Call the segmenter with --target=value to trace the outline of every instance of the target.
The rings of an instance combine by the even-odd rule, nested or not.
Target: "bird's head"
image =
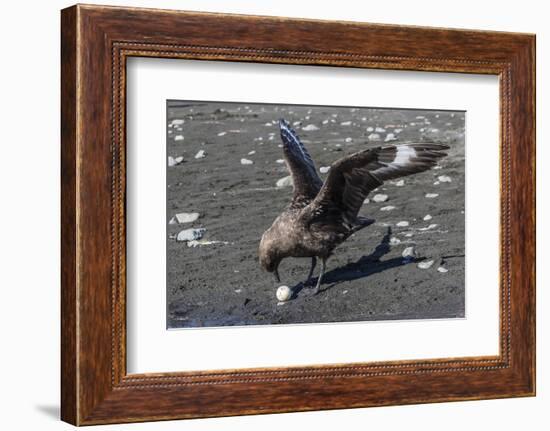
[[[261,267],[266,271],[274,274],[276,281],[280,283],[280,278],[278,272],[278,267],[282,259],[280,249],[276,240],[272,236],[270,230],[267,230],[263,235],[260,242],[259,249],[259,262]]]

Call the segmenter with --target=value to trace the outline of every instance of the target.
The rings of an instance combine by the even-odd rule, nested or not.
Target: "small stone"
[[[365,198],[363,202],[363,204],[367,204],[370,203],[370,199],[369,198]]]
[[[437,268],[437,271],[441,273],[447,273],[448,271],[449,270],[441,266]]]
[[[184,140],[184,136],[182,135],[176,135],[174,138],[175,141],[180,141]]]
[[[438,180],[443,183],[450,182],[452,182],[452,180],[449,176],[443,175],[442,176],[438,176]]]
[[[381,127],[376,127],[375,130],[375,132],[379,133],[383,133],[386,132],[386,129],[385,129]]]
[[[373,201],[378,203],[387,201],[388,200],[388,196],[384,194],[376,194],[373,198],[372,197]]]
[[[243,165],[252,165],[253,163],[253,161],[245,158],[241,158],[240,163]]]
[[[424,231],[432,229],[437,227],[439,225],[435,224],[430,224],[428,227],[422,228],[417,229],[420,231]]]
[[[402,253],[402,257],[405,259],[409,259],[407,260],[414,259],[416,256],[416,251],[414,246],[409,246],[404,249]]]
[[[401,243],[401,240],[395,237],[391,237],[389,241],[389,244],[393,246],[398,245]]]
[[[302,128],[302,130],[305,131],[315,131],[320,129],[316,126],[312,124],[310,124]]]
[[[320,173],[323,173],[324,174],[329,172],[330,168],[330,166],[324,166],[319,168]]]
[[[322,124],[328,124],[329,120],[327,119],[326,119],[322,121]]]
[[[182,119],[174,119],[174,121],[173,119],[171,123],[172,125],[173,126],[179,126],[183,124],[184,124],[185,121]]]
[[[345,122],[341,122],[340,125],[343,126],[350,126],[352,122],[350,121],[343,121]]]
[[[192,213],[179,213],[172,217],[170,221],[169,220],[169,224],[177,224],[190,223],[197,220],[200,216],[198,212],[194,212]]]
[[[292,295],[292,290],[287,286],[281,286],[276,290],[276,295],[277,299],[281,302],[285,302],[289,300]]]
[[[200,150],[195,154],[194,158],[197,159],[201,159],[206,157],[206,153],[205,150]]]
[[[393,141],[397,140],[397,139],[393,133],[388,133],[386,136],[384,141],[387,142]]]
[[[202,228],[192,228],[190,229],[186,229],[179,232],[176,238],[176,241],[181,242],[200,240],[203,236],[206,231],[206,229]]]
[[[428,193],[424,196],[427,198],[435,198],[439,196],[439,194],[437,193]]]
[[[223,131],[225,132],[220,132],[216,135],[219,136],[220,136],[220,137],[225,135],[227,132]]]
[[[257,152],[255,150],[251,150],[253,151],[248,152],[248,155],[253,155]]]
[[[395,185],[401,187],[399,186],[404,186],[405,183],[404,180],[400,180],[396,182]]]
[[[369,132],[373,132],[374,130],[374,128],[370,126],[368,127],[367,127],[366,131]]]
[[[292,177],[291,176],[287,176],[285,177],[280,179],[276,182],[276,186],[279,187],[288,187],[293,185]]]
[[[372,133],[368,135],[367,139],[370,141],[379,141],[381,139],[379,134],[375,133]]]
[[[423,261],[418,263],[418,268],[423,269],[428,269],[432,266],[434,262],[433,260],[428,260],[430,261]]]
[[[285,163],[284,162],[284,159],[278,159],[277,158],[276,163],[281,164]]]
[[[396,226],[401,227],[405,227],[409,226],[409,222],[407,221],[401,221],[397,223],[396,222]]]
[[[175,166],[183,162],[184,160],[183,156],[174,157],[170,156],[168,158],[168,166],[170,167]]]
[[[390,211],[396,208],[395,206],[385,206],[379,209],[382,211]]]
[[[347,137],[346,139],[345,137],[345,142],[347,143],[352,142],[353,139],[351,137]]]
[[[424,221],[428,221],[432,219],[432,216],[428,214],[429,215],[424,216],[423,219]]]

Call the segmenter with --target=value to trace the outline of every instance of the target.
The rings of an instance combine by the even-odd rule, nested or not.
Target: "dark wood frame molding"
[[[62,11],[61,43],[62,55],[61,131],[62,189],[62,380],[61,419],[76,425],[344,408],[535,395],[535,35],[386,25],[110,7],[77,5]],[[127,375],[126,371],[125,274],[125,141],[126,58],[133,56],[351,67],[491,74],[500,76],[501,164],[500,354],[493,357],[465,357],[412,361],[342,364],[319,366]]]

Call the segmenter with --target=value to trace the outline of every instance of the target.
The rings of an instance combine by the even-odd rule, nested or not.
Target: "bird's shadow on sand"
[[[351,281],[361,279],[386,270],[421,261],[425,258],[419,257],[406,259],[401,256],[382,261],[379,260],[391,250],[390,244],[390,240],[392,232],[391,227],[388,227],[387,232],[371,254],[363,256],[356,261],[334,269],[325,273],[321,285],[329,285],[320,289],[319,293],[326,291],[345,281]],[[293,288],[293,296],[296,297],[301,290],[307,285],[300,283]],[[317,278],[311,280],[311,285],[316,286]]]

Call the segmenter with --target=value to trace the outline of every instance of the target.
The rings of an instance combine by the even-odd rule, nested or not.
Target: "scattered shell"
[[[382,211],[390,211],[396,208],[395,206],[385,206],[379,209]]]
[[[324,173],[328,173],[330,169],[330,166],[324,166],[319,168],[319,171],[324,174]]]
[[[381,139],[379,134],[376,133],[372,133],[368,135],[367,139],[371,141],[379,141]]]
[[[427,198],[435,198],[439,196],[439,194],[437,193],[428,193],[424,196]]]
[[[243,165],[252,165],[253,163],[253,161],[245,158],[241,158],[240,163]]]
[[[380,202],[384,202],[388,200],[388,196],[384,194],[376,194],[372,199],[373,201],[378,203]]]
[[[185,121],[182,119],[174,119],[174,121],[173,119],[171,123],[174,127],[176,125],[180,125],[184,124]]]
[[[367,127],[366,131],[369,132],[373,132],[374,130],[374,128],[370,126],[368,127]]]
[[[409,226],[409,222],[407,221],[401,221],[397,223],[396,222],[396,226],[401,227],[405,227]]]
[[[280,179],[276,182],[276,186],[279,187],[286,187],[291,186],[293,185],[292,178],[291,176],[287,176],[285,177]]]
[[[441,182],[452,182],[452,180],[449,176],[443,175],[442,176],[438,176],[438,180]]]
[[[402,257],[406,259],[414,259],[416,256],[416,251],[414,246],[409,246],[404,249],[402,253]]]
[[[326,119],[322,121],[322,124],[328,124],[329,120],[327,119]]]
[[[276,295],[277,299],[281,302],[285,302],[289,300],[292,295],[292,290],[287,286],[281,286],[276,290]]]
[[[284,162],[284,159],[278,159],[277,158],[276,163],[281,164],[285,163]]]
[[[184,136],[182,135],[176,135],[174,138],[175,141],[180,141],[184,140]]]
[[[386,136],[386,137],[384,141],[387,142],[393,141],[397,140],[397,139],[393,133],[388,133]]]
[[[222,131],[224,132],[220,132],[216,135],[219,136],[223,136],[228,132]]]
[[[404,186],[405,183],[404,180],[400,180],[396,182],[395,185],[398,186]]]
[[[195,154],[194,158],[197,159],[205,158],[206,157],[206,153],[205,150],[200,150]]]
[[[346,139],[345,137],[345,142],[347,143],[352,142],[352,138],[351,137],[347,137]]]
[[[379,133],[383,133],[386,132],[386,129],[385,129],[381,127],[376,127],[375,130],[375,132]]]
[[[341,122],[340,125],[343,126],[350,126],[352,122],[350,121],[343,121],[345,122]]]
[[[432,216],[428,214],[429,215],[424,216],[423,219],[424,221],[428,221],[432,219]]]
[[[395,237],[391,237],[389,241],[389,244],[393,246],[397,245],[401,243],[401,240]]]
[[[316,126],[312,124],[310,124],[302,128],[302,130],[305,131],[315,131],[320,129]]]
[[[441,273],[447,273],[448,271],[449,270],[441,266],[437,268],[437,271]]]
[[[418,268],[423,269],[428,269],[432,266],[434,262],[433,260],[428,260],[430,261],[423,261],[418,263]]]
[[[177,234],[176,241],[181,242],[200,240],[203,236],[206,231],[206,229],[202,228],[192,228],[190,229],[186,229],[181,231]]]
[[[169,224],[178,224],[189,223],[195,221],[199,218],[200,214],[196,212],[192,212],[194,213],[179,213],[172,217],[170,221],[169,220]]]
[[[248,152],[248,155],[253,155],[257,152],[255,150],[251,150],[253,151]]]

